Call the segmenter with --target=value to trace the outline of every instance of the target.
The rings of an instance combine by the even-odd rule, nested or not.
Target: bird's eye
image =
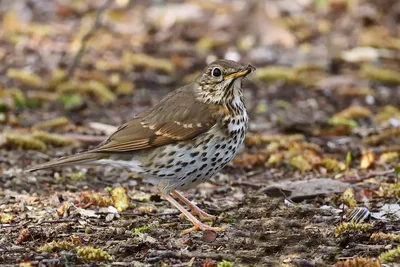
[[[222,71],[218,68],[217,67],[213,69],[212,72],[212,76],[217,77],[221,76],[222,75]]]

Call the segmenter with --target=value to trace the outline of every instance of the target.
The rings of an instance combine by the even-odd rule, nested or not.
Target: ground
[[[396,1],[307,0],[303,1],[144,1],[17,1],[0,3],[0,121],[0,264],[18,266],[82,266],[108,264],[113,266],[374,266],[399,261],[400,221],[398,201],[400,187],[396,182],[399,161],[400,83],[400,4]],[[244,147],[232,163],[208,182],[183,193],[205,210],[226,220],[213,222],[216,226],[229,226],[226,232],[195,232],[181,236],[182,231],[192,226],[169,203],[159,197],[157,189],[135,174],[108,166],[70,166],[31,173],[22,172],[27,167],[89,148],[102,141],[112,129],[150,107],[170,91],[193,80],[207,63],[218,58],[228,58],[256,66],[257,70],[244,81],[244,91],[250,118],[250,128]]]

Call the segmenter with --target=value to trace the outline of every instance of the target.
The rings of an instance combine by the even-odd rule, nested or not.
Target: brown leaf
[[[367,169],[371,168],[374,164],[376,160],[376,155],[375,153],[371,151],[367,151],[361,155],[360,164],[360,168],[363,169]]]
[[[211,242],[215,241],[216,237],[217,237],[217,233],[215,231],[207,230],[203,232],[203,234],[202,241],[205,242]]]

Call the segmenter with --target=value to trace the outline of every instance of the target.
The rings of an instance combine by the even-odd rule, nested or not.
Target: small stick
[[[111,3],[113,1],[109,0],[105,0],[103,4],[97,9],[94,23],[91,29],[83,36],[81,40],[81,44],[80,48],[74,58],[72,63],[68,69],[67,73],[67,77],[72,77],[76,69],[79,64],[84,53],[87,45],[87,43],[91,37],[95,34],[96,30],[100,27],[102,15],[106,9]]]
[[[80,134],[66,133],[68,134],[63,134],[63,136],[67,137],[79,142],[87,144],[97,144],[103,141],[107,138],[107,136],[103,136],[87,135]]]
[[[39,222],[42,224],[47,223],[60,223],[73,222],[77,222],[80,220],[76,219],[58,219],[56,220],[47,220]]]

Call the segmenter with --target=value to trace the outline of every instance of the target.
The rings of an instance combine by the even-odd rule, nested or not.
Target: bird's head
[[[207,103],[215,103],[222,104],[232,101],[236,98],[242,98],[242,82],[243,78],[256,69],[252,65],[244,66],[234,61],[228,60],[217,60],[208,65],[198,77],[196,80],[199,86],[198,91],[200,98]]]

